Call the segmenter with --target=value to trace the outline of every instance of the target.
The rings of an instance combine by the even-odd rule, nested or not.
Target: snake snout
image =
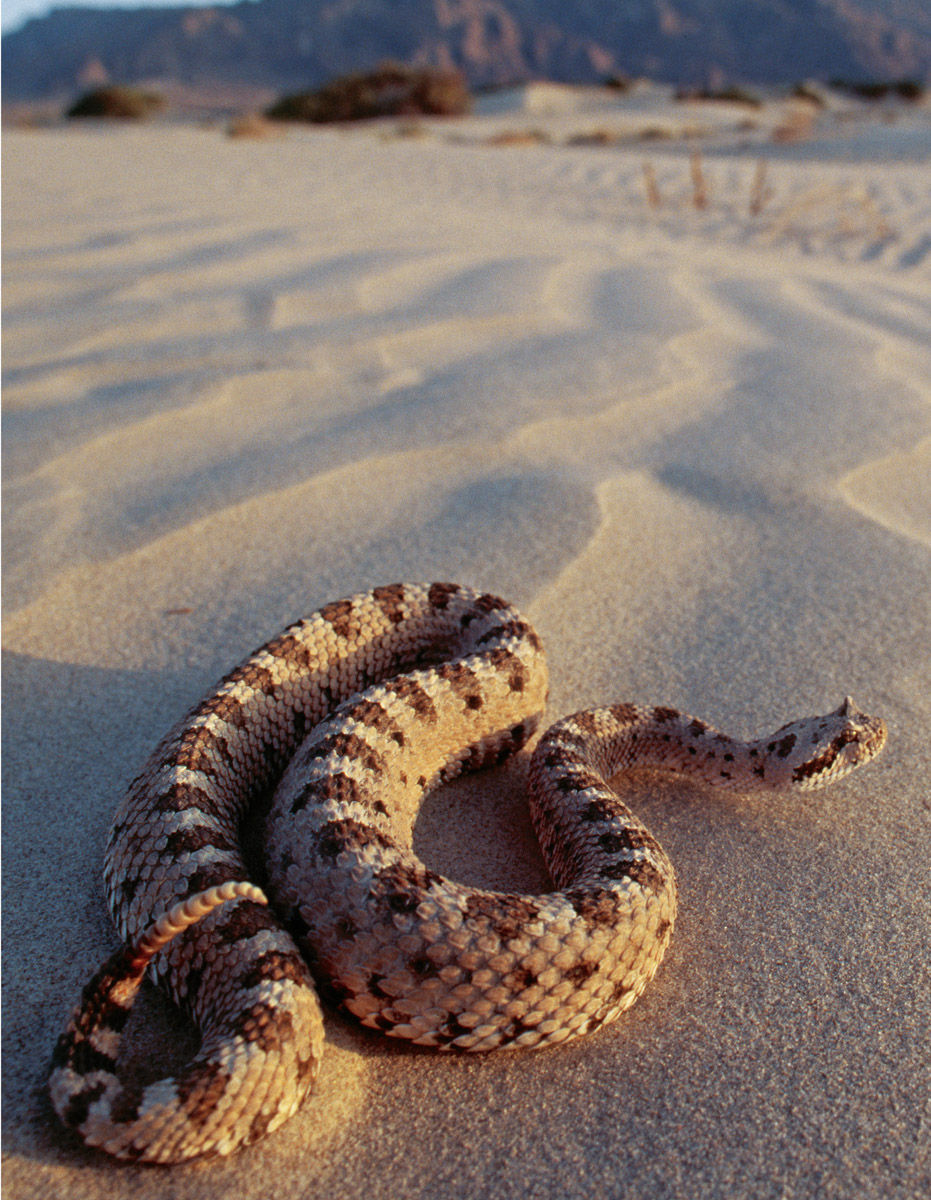
[[[848,696],[844,706],[849,722],[837,740],[842,743],[839,757],[843,760],[846,770],[863,763],[869,762],[881,752],[887,740],[887,727],[883,718],[871,717],[857,708]]]
[[[866,728],[860,732],[860,741],[868,750],[872,758],[884,748],[888,735],[888,730],[885,721],[881,718],[867,718]]]

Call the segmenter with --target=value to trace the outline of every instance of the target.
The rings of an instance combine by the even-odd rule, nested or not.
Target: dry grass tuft
[[[527,146],[549,144],[551,140],[550,136],[543,130],[518,130],[516,131],[506,131],[490,136],[486,141],[487,145],[502,147]]]
[[[652,162],[645,160],[641,167],[647,208],[662,220],[661,208],[672,214],[689,208],[716,222],[723,218],[734,222],[745,236],[757,238],[766,243],[790,240],[806,247],[828,243],[837,245],[862,240],[875,247],[896,240],[897,234],[884,215],[871,189],[863,184],[836,185],[827,182],[777,197],[777,190],[770,185],[769,165],[761,158],[749,179],[746,202],[733,194],[733,189],[713,196],[699,151],[693,151],[689,160],[688,188],[683,187],[680,179],[664,197]]]
[[[604,128],[600,128],[583,133],[573,135],[567,139],[567,145],[574,146],[602,146],[615,144],[620,140],[620,136],[615,132]]]
[[[226,135],[232,139],[264,139],[281,137],[283,133],[282,125],[274,123],[259,113],[250,113],[232,119],[226,127]]]

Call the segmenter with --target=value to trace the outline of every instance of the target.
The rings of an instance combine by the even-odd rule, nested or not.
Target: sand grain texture
[[[688,159],[673,149],[652,155],[666,207],[646,206],[640,151],[490,146],[326,133],[235,143],[207,130],[156,128],[6,134],[4,1171],[6,1197],[326,1198],[798,1197],[914,1199],[931,1189],[931,693],[927,646],[931,621],[931,351],[929,159],[867,169],[809,155],[772,163],[773,209],[755,224],[745,214],[754,162],[727,154],[705,165],[716,198],[705,213],[688,208]],[[103,844],[119,796],[161,734],[220,674],[301,612],[376,583],[436,577],[487,587],[521,604],[550,652],[553,715],[608,701],[668,702],[745,736],[836,705],[846,692],[890,723],[889,748],[874,766],[810,800],[722,797],[652,775],[635,781],[631,802],[670,852],[681,884],[681,913],[667,962],[636,1008],[602,1033],[550,1052],[453,1058],[414,1051],[329,1015],[330,1044],[316,1097],[282,1131],[229,1161],[162,1170],[121,1167],[80,1147],[58,1127],[42,1089],[53,1044],[82,985],[115,943],[99,885]],[[513,765],[454,785],[422,814],[415,845],[431,865],[465,882],[530,891],[547,886]],[[134,1037],[138,1059],[178,1060],[191,1037],[158,997],[148,997]],[[867,179],[883,228],[866,205],[829,213]]]

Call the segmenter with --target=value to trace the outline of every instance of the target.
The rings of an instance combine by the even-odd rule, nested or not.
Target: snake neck
[[[633,767],[652,767],[672,771],[717,787],[741,792],[762,789],[808,790],[829,785],[877,755],[887,740],[884,721],[865,715],[848,697],[834,713],[793,721],[767,736],[751,742],[732,738],[706,722],[667,706],[646,707],[623,704],[576,714],[551,727],[537,749],[553,763],[564,760],[572,770],[574,756],[581,763],[583,755],[605,781]]]

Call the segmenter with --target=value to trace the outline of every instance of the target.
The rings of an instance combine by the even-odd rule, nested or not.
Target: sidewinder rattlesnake
[[[111,828],[104,873],[108,903],[125,944],[94,977],[56,1049],[49,1087],[56,1112],[88,1143],[121,1158],[163,1163],[231,1152],[278,1127],[298,1109],[315,1081],[324,1028],[312,973],[365,1025],[425,1046],[472,1051],[553,1045],[595,1030],[629,1008],[655,973],[670,939],[676,912],[676,883],[668,856],[605,781],[634,764],[668,768],[729,789],[821,787],[876,756],[886,740],[884,723],[859,712],[849,699],[831,715],[798,721],[757,742],[741,743],[674,709],[620,704],[567,717],[543,735],[528,766],[531,814],[556,890],[546,895],[510,895],[460,886],[428,870],[410,850],[413,821],[425,792],[463,771],[499,761],[529,740],[546,705],[547,673],[540,640],[528,622],[503,599],[453,584],[385,586],[325,606],[266,644],[229,675],[165,737],[128,791]],[[201,1032],[201,1048],[178,1076],[135,1088],[117,1078],[116,1061],[121,1032],[146,970],[192,1017]],[[249,880],[240,831],[245,812],[268,803],[265,869],[270,900]]]

